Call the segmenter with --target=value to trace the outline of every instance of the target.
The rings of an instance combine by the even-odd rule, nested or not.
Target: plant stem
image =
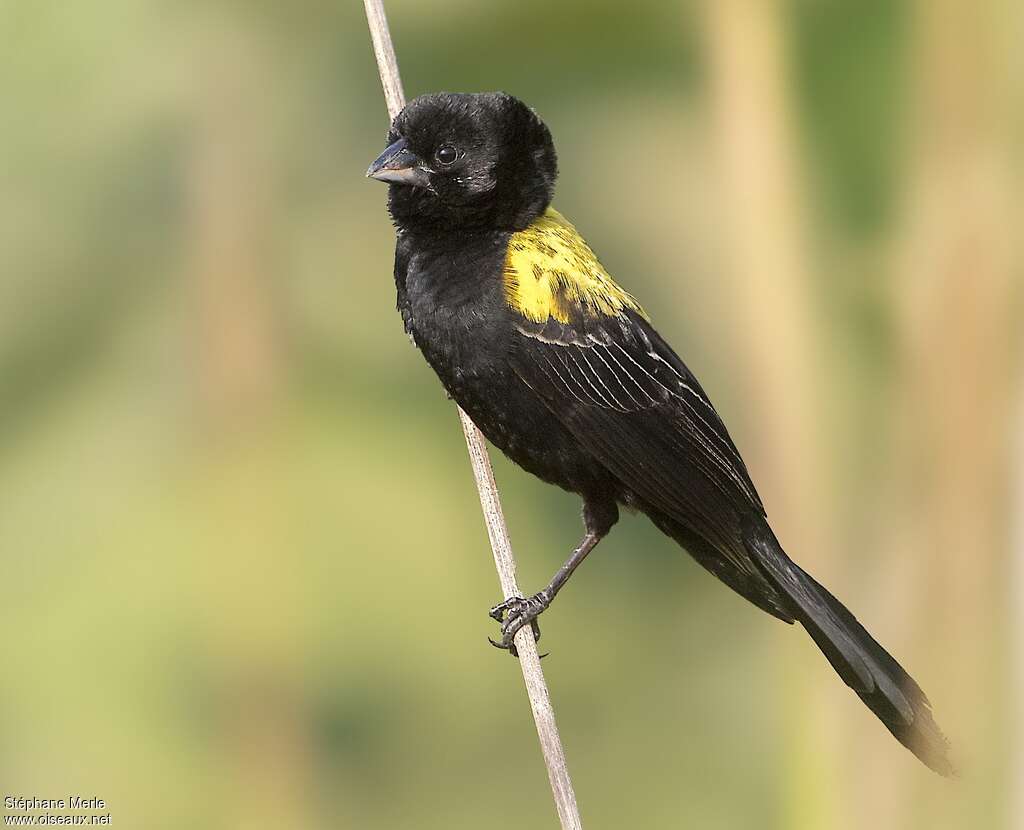
[[[581,830],[582,825],[549,693],[530,626],[525,626],[516,634],[515,643],[541,746],[557,811],[563,830]],[[505,597],[521,596],[516,579],[516,566],[484,438],[467,414],[460,407],[458,411],[462,425],[500,584]],[[388,111],[392,120],[405,105],[404,94],[382,0],[363,0]]]

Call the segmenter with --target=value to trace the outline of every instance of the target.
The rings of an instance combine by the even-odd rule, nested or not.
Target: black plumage
[[[408,332],[448,391],[492,443],[528,472],[583,497],[586,535],[543,592],[497,606],[492,615],[503,622],[501,646],[512,649],[513,634],[545,610],[575,568],[617,521],[619,505],[641,511],[719,579],[766,612],[784,621],[801,623],[838,673],[896,737],[937,773],[950,774],[947,746],[921,688],[830,593],[787,557],[769,526],[762,503],[733,441],[694,375],[657,332],[634,300],[612,281],[575,229],[550,207],[558,165],[549,131],[532,110],[505,93],[464,95],[443,93],[416,98],[394,119],[386,149],[367,174],[390,183],[389,207],[397,232],[395,271],[399,309]]]

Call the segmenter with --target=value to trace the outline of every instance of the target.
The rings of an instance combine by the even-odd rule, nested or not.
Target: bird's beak
[[[421,187],[425,188],[429,186],[429,172],[423,168],[421,160],[408,147],[405,139],[401,138],[386,149],[370,166],[367,171],[366,176],[383,182]]]

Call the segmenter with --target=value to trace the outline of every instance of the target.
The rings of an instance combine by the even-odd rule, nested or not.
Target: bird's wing
[[[734,443],[695,377],[653,328],[637,302],[614,282],[575,227],[551,208],[542,217],[510,238],[503,273],[505,298],[516,333],[510,355],[512,369],[593,457],[622,484],[622,498],[645,511],[660,529],[680,542],[701,564],[749,600],[781,619],[792,620],[777,592],[766,581],[743,542],[745,529],[763,519],[764,509]]]
[[[518,336],[512,359],[514,372],[540,397],[583,446],[641,500],[720,547],[735,548],[743,517],[765,512],[745,466],[726,429],[695,377],[640,313],[627,308],[617,315],[585,318],[565,323],[552,319],[542,323],[521,318],[516,321]]]

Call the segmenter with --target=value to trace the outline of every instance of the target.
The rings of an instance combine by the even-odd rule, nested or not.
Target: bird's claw
[[[502,639],[498,641],[488,638],[492,645],[498,648],[507,650],[514,656],[519,656],[513,640],[520,629],[529,624],[532,630],[535,642],[539,641],[541,635],[539,625],[536,618],[550,605],[550,598],[544,590],[528,598],[512,597],[490,609],[489,616],[501,624]]]

